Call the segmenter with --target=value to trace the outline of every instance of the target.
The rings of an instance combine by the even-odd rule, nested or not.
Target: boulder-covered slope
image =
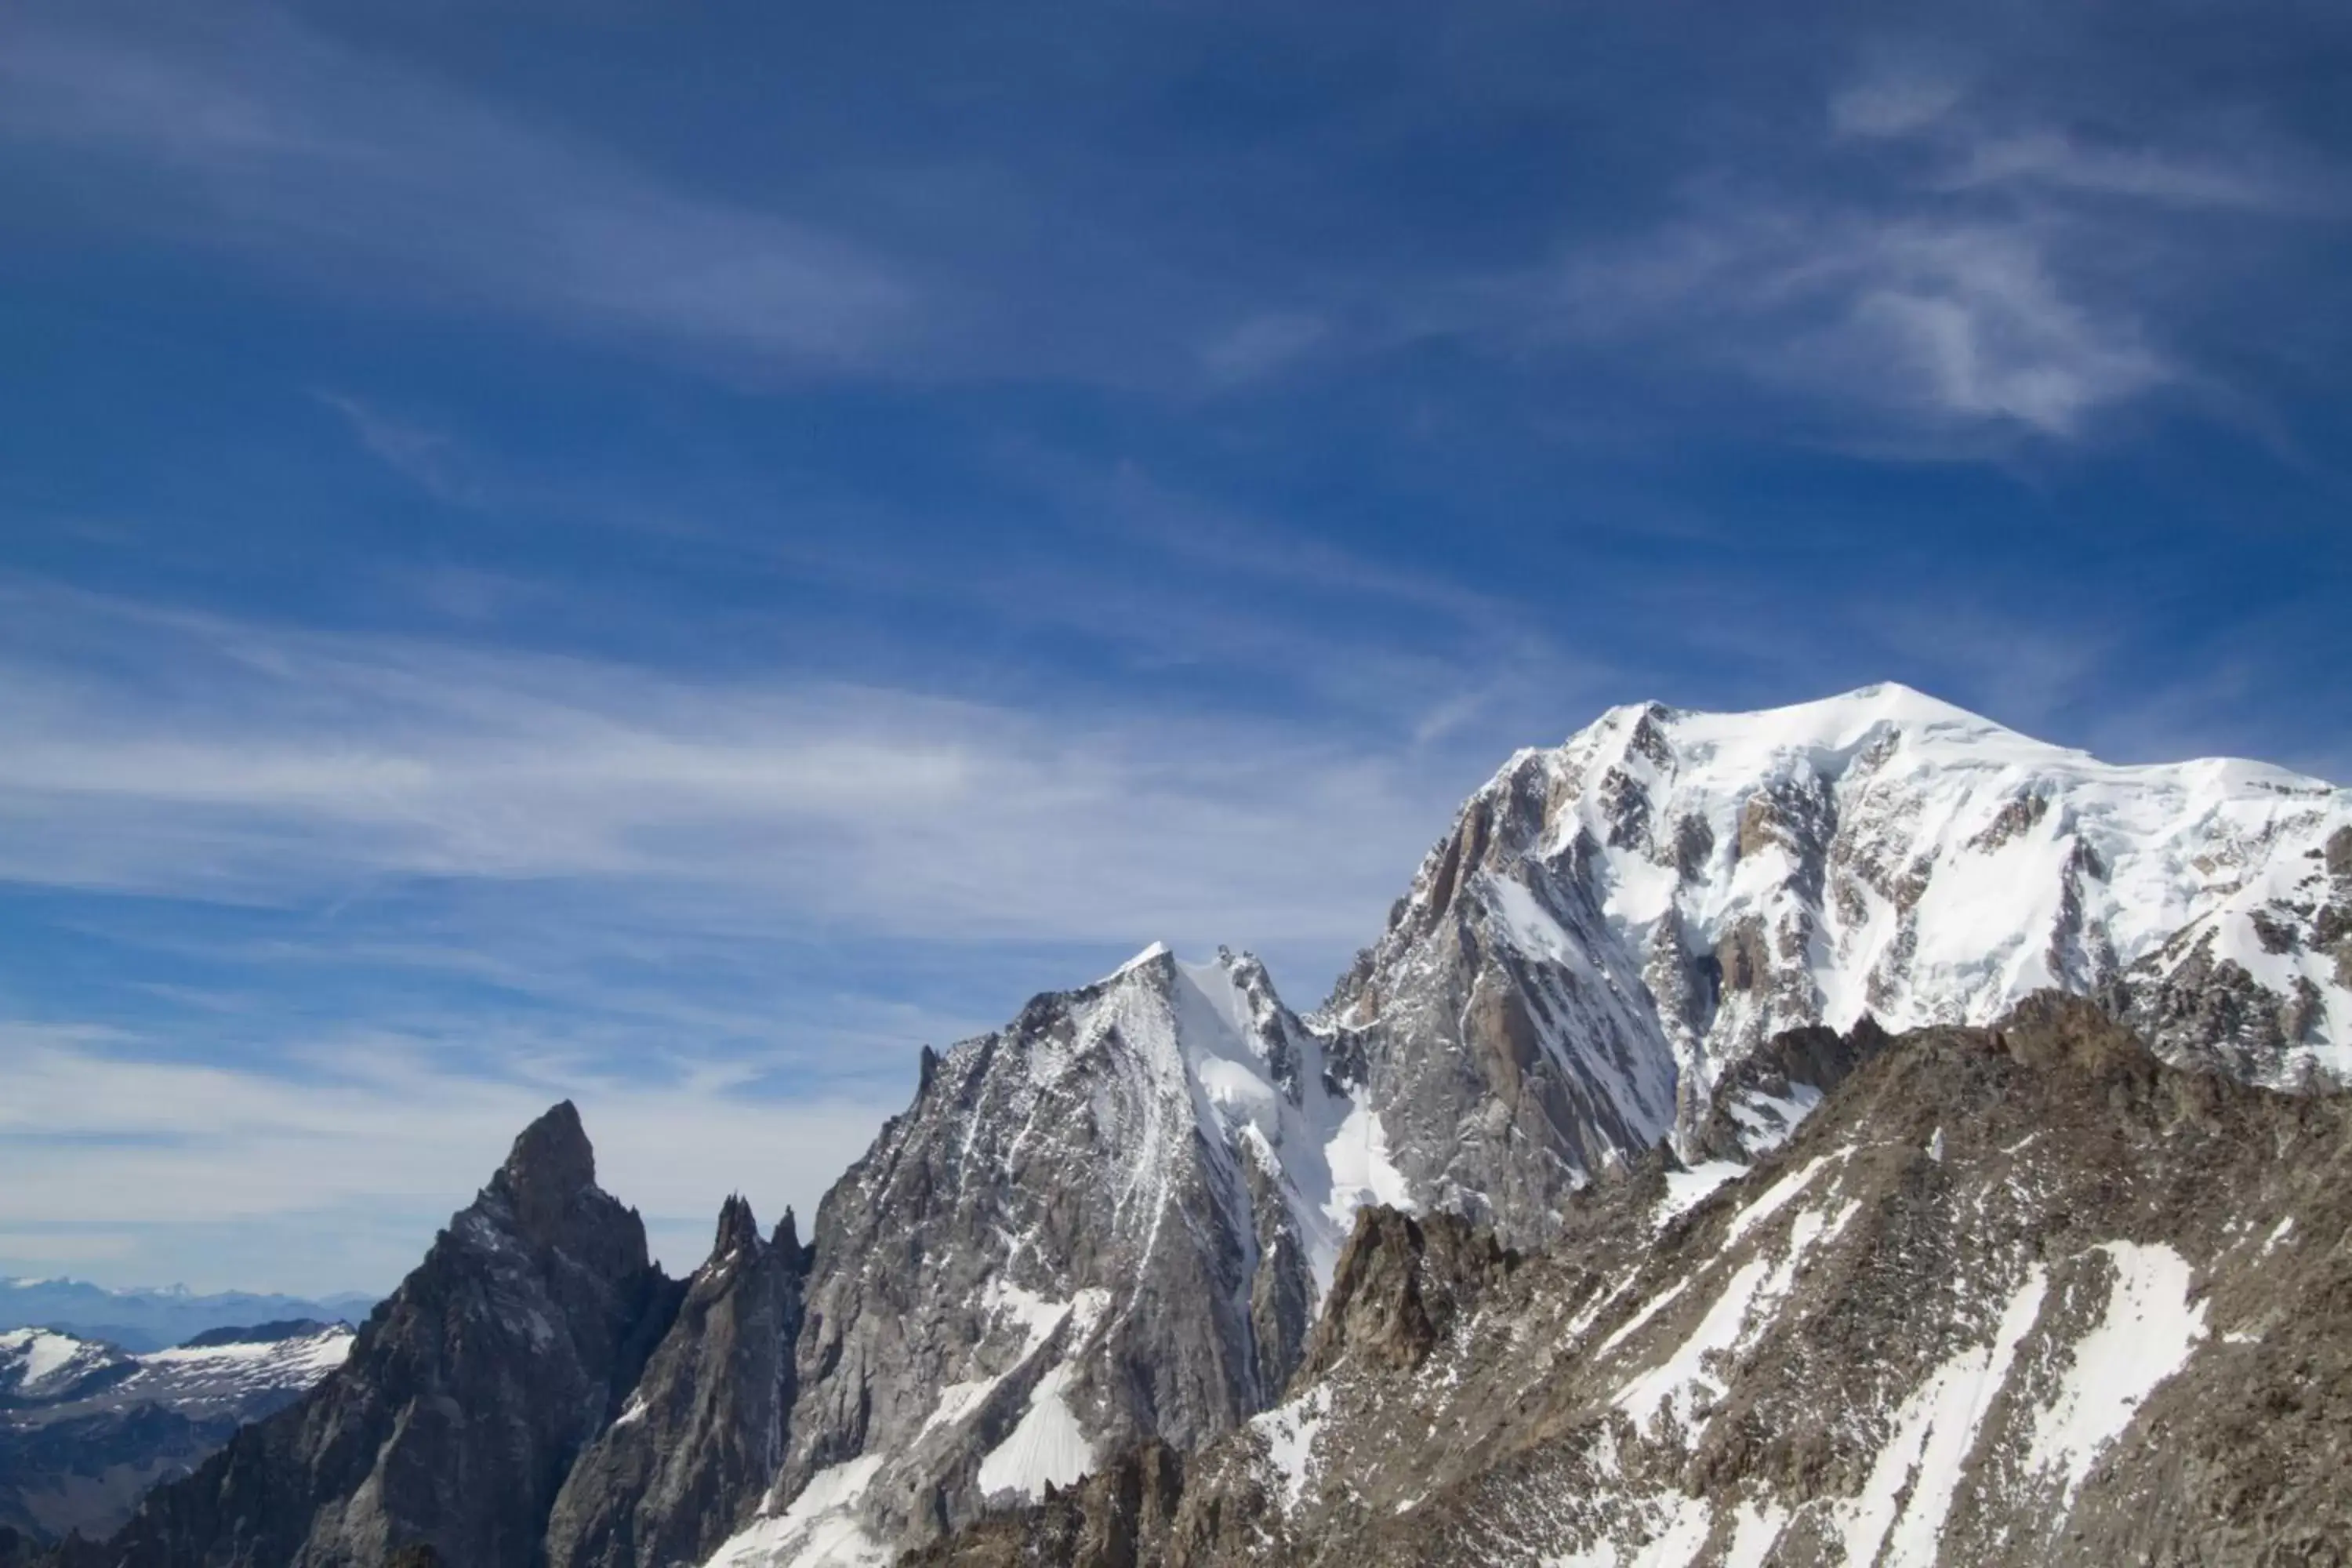
[[[1082,1486],[951,1538],[920,1559],[929,1564],[1528,1563],[1720,1565],[2342,1563],[2352,1546],[2352,1096],[2281,1094],[2168,1065],[2093,1005],[2053,994],[2030,1000],[1998,1028],[1927,1027],[1865,1060],[1776,1154],[1698,1197],[1699,1177],[1654,1165],[1570,1205],[1557,1247],[1521,1261],[1460,1220],[1362,1216],[1324,1327],[1329,1342],[1280,1405],[1187,1460],[1149,1449],[1118,1456]]]

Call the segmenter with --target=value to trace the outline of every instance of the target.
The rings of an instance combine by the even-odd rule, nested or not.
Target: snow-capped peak
[[[2234,961],[2284,1001],[2307,979],[2322,998],[2282,1051],[2340,1073],[2352,1066],[2352,1003],[2329,951],[2287,952],[2258,934],[2253,917],[2267,904],[2312,894],[2329,837],[2352,822],[2352,795],[2327,784],[2260,763],[2221,759],[2124,767],[2032,739],[1906,687],[1887,684],[1793,707],[1735,715],[1621,708],[1539,762],[1556,809],[1529,857],[1548,872],[1575,871],[1596,897],[1610,942],[1649,968],[1668,946],[1727,961],[1726,944],[1764,949],[1778,983],[1745,1005],[1739,985],[1677,1034],[1685,1066],[1705,1068],[1770,1029],[1819,1020],[1843,1028],[1867,1012],[1890,1027],[1990,1019],[2036,988],[2091,991],[2148,959],[2168,973],[2188,955],[2165,952],[2182,932],[2212,931],[2215,956]]]
[[[1252,955],[1222,949],[1209,960],[1189,963],[1157,942],[1103,983],[1101,996],[1077,1013],[1079,1044],[1103,1039],[1150,1064],[1170,1112],[1150,1121],[1156,1134],[1133,1145],[1131,1176],[1134,1190],[1145,1191],[1179,1159],[1166,1139],[1193,1140],[1235,1165],[1224,1190],[1243,1195],[1257,1185],[1241,1171],[1244,1163],[1280,1193],[1320,1294],[1328,1286],[1356,1209],[1371,1201],[1412,1204],[1409,1193],[1388,1162],[1379,1118],[1332,1081],[1321,1040],[1282,1005],[1263,965]],[[1157,1199],[1141,1205],[1157,1220]]]
[[[121,1361],[121,1354],[109,1345],[46,1329],[24,1328],[0,1332],[0,1394],[28,1400],[55,1394],[90,1373]]]
[[[1989,1023],[2041,988],[2121,996],[2159,1048],[2227,1053],[2221,1066],[2257,1082],[2352,1077],[2352,792],[2265,764],[2225,759],[2125,767],[2036,740],[1906,687],[1885,683],[1818,701],[1748,713],[1690,712],[1654,703],[1614,708],[1557,748],[1520,752],[1471,798],[1448,837],[1431,852],[1389,931],[1335,992],[1329,1024],[1370,1037],[1370,1079],[1415,1188],[1439,1202],[1517,1212],[1536,1229],[1559,1190],[1672,1131],[1686,1142],[1717,1080],[1777,1033],[1805,1025]]]
[[[1163,942],[1155,940],[1105,977],[1105,983],[1121,978],[1155,962],[1171,956],[1171,948]]]

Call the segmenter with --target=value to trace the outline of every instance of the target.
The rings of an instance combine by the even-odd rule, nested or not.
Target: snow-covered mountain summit
[[[714,1561],[744,1566],[874,1560],[1003,1502],[1068,1485],[1121,1447],[1152,1438],[1188,1447],[1233,1426],[1276,1397],[1298,1364],[1314,1313],[1359,1205],[1409,1198],[1378,1146],[1378,1130],[1328,1068],[1321,1041],[1282,1004],[1256,959],[1226,952],[1194,964],[1155,944],[1094,984],[1034,998],[1007,1027],[926,1059],[917,1099],[820,1206],[788,1447],[766,1508]]]
[[[2352,792],[2263,764],[2221,759],[2126,768],[2033,740],[1900,685],[1880,685],[1818,702],[1747,714],[1695,713],[1651,704],[1615,708],[1556,749],[1522,751],[1471,798],[1318,1022],[1337,1039],[1356,1037],[1370,1097],[1415,1192],[1538,1236],[1561,1191],[1664,1135],[1688,1139],[1716,1082],[1779,1031],[1806,1025],[1988,1023],[2040,988],[2108,995],[2175,1055],[2216,1054],[2235,1076],[2273,1085],[2352,1074]]]

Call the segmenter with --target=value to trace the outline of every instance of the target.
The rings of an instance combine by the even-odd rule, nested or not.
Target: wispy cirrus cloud
[[[1276,374],[1307,355],[1332,332],[1329,323],[1315,313],[1300,311],[1256,312],[1213,337],[1201,350],[1201,362],[1213,381],[1223,384],[1245,383]]]
[[[2249,139],[2184,148],[2114,136],[2099,141],[2021,110],[1979,104],[1969,74],[1927,62],[1884,63],[1831,94],[1822,137],[1770,173],[1730,162],[1687,176],[1675,216],[1649,230],[1580,241],[1554,263],[1489,287],[1493,303],[1556,344],[1670,348],[1692,365],[1799,397],[1869,444],[1871,431],[1975,441],[1989,432],[2077,440],[2103,416],[2168,390],[2195,387],[2207,373],[2161,323],[2181,298],[2216,289],[2199,224],[2224,214],[2274,222],[2339,216],[2343,206],[2326,180],[2273,146]]]
[[[316,289],[359,289],[420,306],[511,316],[697,355],[796,366],[853,369],[905,342],[922,310],[921,291],[899,268],[867,247],[814,223],[692,193],[616,157],[358,53],[279,16],[241,8],[108,26],[71,10],[34,6],[0,20],[0,135],[47,153],[96,160],[132,195],[128,220],[238,255]]]
[[[360,445],[374,458],[436,500],[451,505],[472,507],[484,503],[486,489],[468,470],[460,445],[453,436],[398,417],[364,400],[336,393],[315,393],[319,402],[343,418]]]
[[[93,1264],[141,1251],[198,1287],[273,1287],[308,1291],[387,1287],[413,1264],[418,1237],[467,1200],[522,1126],[559,1098],[576,1098],[598,1151],[600,1184],[648,1215],[657,1249],[675,1273],[698,1263],[720,1198],[745,1191],[770,1224],[796,1205],[805,1235],[816,1198],[901,1103],[898,1095],[769,1097],[725,1073],[674,1073],[655,1083],[604,1076],[574,1061],[499,1074],[457,1071],[369,1038],[320,1042],[317,1068],[299,1077],[170,1058],[148,1043],[0,1023],[11,1090],[0,1110],[0,1258]],[[310,1246],[280,1247],[287,1226],[313,1228]]]
[[[678,681],[618,663],[301,631],[179,614],[18,585],[0,707],[13,741],[0,763],[0,817],[23,828],[0,835],[0,874],[23,882],[174,896],[272,901],[370,877],[576,880],[701,891],[737,910],[851,925],[869,934],[1118,941],[1123,935],[1339,942],[1370,930],[1397,875],[1442,821],[1454,784],[1416,777],[1370,744],[1247,717],[1045,714],[826,680]],[[68,643],[93,638],[109,646],[104,660],[79,660]]]
[[[1663,333],[1691,338],[1701,359],[1883,426],[1889,422],[1965,426],[1994,421],[2051,437],[2077,435],[2092,416],[2168,383],[2180,375],[2128,304],[2097,301],[2067,286],[2057,254],[2072,242],[2063,220],[1863,214],[1717,195],[1706,215],[1628,245],[1598,247],[1573,258],[1545,285],[1554,327],[1583,336],[1637,340]]]
[[[1067,985],[1087,970],[1006,961],[1025,943],[1085,956],[1165,936],[1197,952],[1223,941],[1307,958],[1284,973],[1303,1004],[1378,917],[1452,805],[1459,782],[1369,742],[1262,717],[1029,710],[825,679],[682,678],[612,660],[299,628],[143,605],[18,580],[0,648],[0,890],[89,914],[110,973],[107,1023],[68,1027],[46,986],[0,994],[0,1055],[12,1087],[0,1123],[0,1226],[24,1238],[11,1266],[311,1289],[387,1283],[530,1116],[560,1095],[581,1100],[613,1191],[646,1210],[674,1266],[695,1262],[718,1198],[733,1189],[807,1209],[905,1094],[918,1041],[946,1044],[1010,1016],[1023,973]],[[137,977],[202,974],[203,994]]]

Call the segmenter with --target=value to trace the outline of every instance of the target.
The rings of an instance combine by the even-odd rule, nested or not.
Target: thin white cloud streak
[[[10,1091],[0,1106],[0,1226],[86,1237],[119,1226],[239,1226],[267,1257],[269,1238],[356,1205],[418,1215],[407,1240],[420,1249],[434,1223],[468,1200],[521,1128],[560,1097],[576,1100],[597,1150],[600,1185],[651,1215],[709,1217],[729,1192],[746,1192],[771,1224],[792,1204],[808,1225],[816,1198],[864,1149],[899,1100],[774,1100],[751,1096],[729,1072],[685,1073],[657,1084],[624,1083],[573,1067],[539,1077],[483,1078],[436,1068],[399,1052],[348,1044],[331,1053],[332,1064],[300,1079],[132,1054],[72,1033],[0,1025]],[[674,1270],[692,1267],[699,1256],[670,1257]]]
[[[1625,247],[1585,252],[1541,286],[1555,329],[1591,338],[1639,338],[1664,332],[1706,339],[1700,352],[1757,380],[1803,392],[1828,405],[1861,405],[1878,416],[1941,423],[2005,422],[2051,437],[2074,436],[2092,415],[2165,384],[2177,374],[2126,307],[2093,305],[2063,286],[2053,255],[2073,240],[2056,222],[1886,217],[1724,201],[1706,216]]]
[[[455,506],[480,506],[486,496],[482,486],[466,474],[460,446],[451,436],[394,417],[364,401],[337,394],[316,393],[317,400],[343,417],[362,447],[380,461],[436,499]]]
[[[802,221],[682,193],[612,157],[515,121],[437,85],[368,59],[280,19],[226,12],[210,33],[174,25],[105,31],[27,12],[0,23],[0,134],[109,160],[145,180],[135,221],[164,226],[195,243],[236,248],[322,288],[358,286],[424,305],[509,313],[688,351],[825,367],[858,366],[906,341],[921,309],[918,291],[900,270],[860,245]]]
[[[1307,356],[1330,335],[1330,324],[1314,313],[1274,311],[1253,314],[1213,337],[1201,351],[1201,363],[1214,384],[1232,384],[1252,382],[1279,374]]]
[[[1001,939],[1346,942],[1363,941],[1424,842],[1440,828],[1458,782],[1416,774],[1407,763],[1267,721],[1234,718],[1054,719],[891,689],[814,683],[690,684],[596,662],[162,618],[83,598],[75,613],[103,620],[113,662],[59,663],[26,613],[0,655],[0,720],[12,740],[0,757],[0,875],[28,883],[266,902],[315,900],[360,878],[571,879],[604,884],[674,911],[702,904],[715,920],[835,922],[872,935]]]
[[[2189,209],[2225,209],[2283,214],[2324,210],[2321,195],[2273,174],[2210,159],[2192,160],[2168,156],[2150,149],[2089,146],[2060,132],[2042,129],[1970,141],[1945,183],[1953,189],[1989,188],[2008,184],[2032,184],[2058,190],[2135,199]]]
[[[1720,170],[1688,182],[1684,216],[1647,233],[1585,245],[1559,262],[1492,285],[1456,309],[1487,333],[1497,319],[1559,342],[1670,347],[1696,365],[1791,394],[1862,432],[1903,430],[1969,442],[1986,431],[2077,441],[2105,415],[2169,388],[2200,388],[2206,378],[2158,329],[2168,300],[2211,287],[2209,236],[2189,225],[2231,215],[2282,221],[2341,215],[2339,186],[2278,146],[2250,140],[2201,149],[2093,142],[2046,123],[1998,121],[1958,73],[1897,60],[1832,95],[1822,164],[1798,167],[1831,178],[1792,183],[1782,169],[1752,178]]]
[[[1908,64],[1867,74],[1832,94],[1830,104],[1831,124],[1841,134],[1867,137],[1900,136],[1916,132],[1937,123],[1959,105],[1967,91],[1966,83],[1954,73]]]
[[[1830,123],[1842,137],[1908,144],[1934,156],[1941,169],[1927,180],[1928,188],[1951,193],[2035,188],[2043,193],[2109,196],[2173,207],[2314,216],[2341,207],[2325,177],[2307,168],[2293,169],[2277,148],[2226,147],[2189,153],[2142,143],[2097,143],[2050,124],[2000,124],[1995,111],[1971,104],[1969,83],[1958,75],[1905,61],[1865,74],[1832,97]]]

